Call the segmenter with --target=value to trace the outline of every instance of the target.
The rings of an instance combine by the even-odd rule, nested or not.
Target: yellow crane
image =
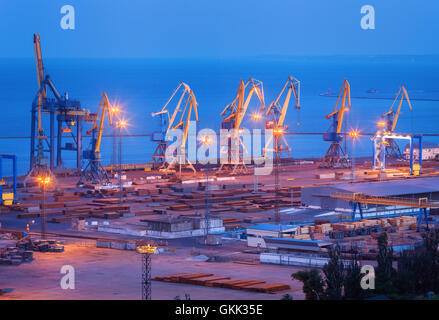
[[[174,92],[160,111],[152,114],[153,117],[160,115],[168,115],[168,124],[164,136],[165,141],[171,130],[181,129],[183,132],[177,149],[172,151],[173,156],[171,161],[165,161],[164,165],[160,171],[173,173],[176,172],[174,168],[177,164],[179,168],[179,175],[181,176],[182,167],[187,164],[190,169],[195,173],[197,172],[188,158],[186,147],[188,136],[188,132],[192,114],[192,110],[195,115],[195,121],[198,122],[198,103],[194,93],[188,84],[181,82],[174,91]],[[174,110],[171,116],[168,108],[171,102],[179,92],[181,92],[180,97]],[[178,113],[181,113],[180,118],[177,117]],[[170,156],[170,153],[166,149],[166,153]]]
[[[379,121],[378,124],[379,127],[385,128],[385,134],[390,134],[394,133],[399,117],[401,113],[401,109],[404,99],[406,100],[411,111],[413,111],[409,97],[407,92],[404,86],[401,86],[388,112],[387,112],[380,117],[386,118],[386,121]],[[398,145],[394,139],[386,139],[384,143],[387,156],[399,158],[402,154],[400,149]],[[393,108],[399,98],[399,102],[396,111]]]
[[[243,143],[240,137],[241,129],[241,125],[245,116],[253,94],[255,93],[262,105],[261,108],[265,109],[264,93],[262,82],[252,78],[251,78],[245,83],[241,79],[238,90],[233,101],[226,106],[220,114],[220,115],[224,117],[221,125],[221,129],[230,130],[232,129],[232,133],[228,137],[228,142],[226,147],[223,146],[220,151],[222,160],[225,154],[228,161],[222,161],[220,168],[221,171],[227,164],[233,166],[233,173],[237,173],[240,169],[246,170],[244,155],[247,152]],[[250,88],[246,98],[245,94],[246,89]],[[231,152],[233,148],[235,152]]]
[[[327,168],[332,168],[349,167],[350,165],[344,149],[340,144],[343,139],[341,132],[345,112],[351,109],[350,85],[346,78],[344,79],[343,84],[334,107],[334,111],[326,116],[326,119],[332,119],[332,123],[329,131],[324,134],[323,137],[324,141],[329,141],[331,144],[320,165],[320,167]]]
[[[291,97],[293,94],[295,102],[294,110],[300,110],[300,81],[296,79],[292,76],[289,77],[276,99],[272,102],[268,108],[265,113],[267,116],[271,116],[272,119],[265,122],[265,128],[269,130],[273,130],[273,134],[278,135],[282,138],[283,144],[279,144],[276,148],[272,149],[268,149],[268,147],[272,142],[273,136],[271,136],[265,145],[264,152],[269,151],[277,152],[288,151],[289,155],[290,155],[291,150],[283,134],[289,127],[284,124]],[[285,91],[287,92],[285,98],[282,107],[279,102]],[[296,124],[300,125],[300,121]]]
[[[91,182],[93,184],[107,184],[110,182],[106,170],[101,167],[101,155],[100,150],[104,127],[104,122],[106,117],[108,118],[109,126],[113,125],[111,113],[111,105],[105,91],[102,95],[101,101],[99,104],[99,108],[92,126],[87,132],[87,135],[92,135],[91,145],[91,149],[84,151],[84,159],[88,160],[86,167],[81,172],[80,180],[78,184],[83,184],[84,180]]]

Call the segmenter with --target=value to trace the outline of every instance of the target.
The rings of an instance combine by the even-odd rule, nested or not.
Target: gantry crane
[[[194,111],[195,117],[195,121],[198,122],[198,104],[194,93],[188,84],[181,82],[174,91],[169,99],[160,111],[152,114],[153,117],[166,115],[168,116],[168,124],[164,136],[164,141],[160,141],[158,148],[161,148],[160,152],[167,152],[168,147],[166,143],[167,138],[171,130],[181,129],[182,133],[181,137],[177,137],[179,144],[176,150],[172,150],[172,155],[168,153],[160,171],[168,173],[176,173],[175,167],[178,166],[179,177],[184,166],[188,166],[195,174],[196,171],[189,159],[187,155],[186,145],[187,143],[189,126],[191,121],[192,111]],[[171,116],[168,108],[173,98],[181,91],[182,92],[176,106]],[[181,113],[178,123],[176,120],[178,113]],[[171,160],[167,159],[169,156],[173,156]]]
[[[236,174],[240,171],[246,171],[245,155],[247,152],[240,136],[241,132],[241,125],[253,95],[255,92],[261,104],[261,109],[265,109],[263,85],[261,81],[251,78],[245,83],[241,79],[237,93],[233,101],[224,108],[220,115],[224,117],[220,129],[233,130],[228,136],[227,146],[222,146],[220,150],[221,158],[226,160],[221,162],[220,170],[229,165],[233,170],[232,174]],[[247,87],[251,87],[246,98],[245,96],[245,92]]]
[[[55,87],[49,75],[45,75],[39,34],[34,34],[33,40],[38,86],[38,91],[32,103],[32,108],[30,152],[30,168],[29,177],[36,175],[40,171],[52,170],[63,165],[62,155],[62,151],[76,151],[77,170],[81,170],[82,143],[81,130],[81,125],[82,121],[93,122],[94,118],[90,111],[82,109],[80,102],[76,100],[69,99],[68,94],[61,95]],[[48,113],[50,118],[49,125],[49,131],[47,137],[43,125],[43,116]],[[63,146],[62,143],[65,138],[71,140]],[[58,126],[56,135],[55,128],[55,121],[57,121]],[[52,93],[53,99],[48,96],[48,92]],[[71,129],[76,126],[76,133]]]
[[[277,143],[277,148],[269,149],[270,144],[273,142],[273,136],[271,136],[265,145],[264,152],[269,151],[280,153],[287,150],[290,157],[291,150],[283,134],[289,127],[284,124],[291,96],[293,93],[295,102],[294,110],[300,110],[300,81],[291,76],[290,75],[278,96],[270,105],[265,114],[272,119],[265,121],[265,129],[269,130],[273,130],[273,134],[277,135],[281,138],[283,143]],[[287,89],[285,99],[282,107],[279,102],[286,89]]]
[[[411,111],[413,110],[411,104],[409,97],[406,90],[404,86],[401,86],[388,112],[387,112],[380,117],[386,118],[385,124],[384,122],[382,127],[385,127],[385,134],[393,134],[401,112],[401,109],[404,99],[406,100]],[[385,151],[387,156],[396,158],[400,158],[402,155],[401,151],[398,145],[394,139],[389,138],[385,140]],[[397,110],[393,110],[395,103],[399,98],[399,102]]]
[[[87,135],[92,135],[91,142],[91,146],[90,150],[85,150],[83,156],[87,163],[83,171],[82,169],[80,180],[78,184],[82,184],[87,181],[93,184],[109,184],[109,178],[106,171],[101,164],[101,155],[100,150],[104,126],[104,121],[107,115],[109,125],[113,126],[112,119],[111,106],[107,95],[104,91],[95,120],[91,128],[87,131]]]
[[[323,136],[324,141],[328,141],[332,143],[319,166],[322,168],[345,168],[350,167],[350,162],[346,155],[345,149],[339,144],[343,139],[341,133],[343,122],[345,112],[351,109],[350,86],[348,81],[345,78],[336,103],[333,112],[326,116],[326,119],[332,119],[332,123],[330,129]]]

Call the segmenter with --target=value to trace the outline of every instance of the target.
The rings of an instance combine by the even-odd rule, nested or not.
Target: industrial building
[[[289,225],[275,224],[265,223],[267,224],[260,224],[246,228],[247,240],[247,245],[250,247],[267,248],[267,245],[265,241],[266,238],[277,238],[290,237],[294,235],[298,226],[293,225]]]
[[[439,144],[427,141],[422,143],[422,160],[439,160]],[[413,156],[415,160],[419,160],[419,143],[414,143],[413,150]],[[406,159],[410,159],[410,146],[408,143],[405,147],[404,151],[404,155]]]
[[[426,197],[430,200],[439,200],[439,177],[426,177],[428,178],[409,179],[388,181],[368,182],[357,183],[353,184],[349,183],[342,183],[325,186],[315,186],[302,189],[302,203],[308,206],[316,207],[329,210],[342,209],[352,209],[351,204],[344,200],[332,198],[331,195],[337,193],[351,193],[349,194],[360,193],[380,197],[392,197],[417,198],[422,198]]]

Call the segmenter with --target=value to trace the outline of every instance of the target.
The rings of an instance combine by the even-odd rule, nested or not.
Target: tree
[[[378,265],[375,272],[376,278],[376,292],[386,294],[393,293],[395,290],[393,284],[395,276],[395,270],[392,265],[393,263],[393,248],[389,247],[388,242],[388,238],[387,233],[383,232],[378,239],[378,248],[377,263]]]
[[[324,283],[320,274],[317,269],[312,269],[308,271],[299,271],[293,274],[292,273],[292,278],[301,281],[303,284],[303,291],[305,294],[306,300],[319,300],[323,297],[324,291]]]
[[[328,252],[329,256],[329,260],[327,264],[323,268],[323,272],[326,278],[325,282],[326,284],[325,297],[330,300],[338,300],[342,299],[342,291],[344,280],[344,265],[341,259],[340,254],[340,247],[338,244],[334,247],[331,247]]]
[[[365,290],[361,286],[361,280],[363,276],[361,273],[361,267],[359,262],[359,258],[357,252],[354,252],[352,258],[349,264],[346,268],[344,283],[344,298],[351,300],[362,300],[365,296]]]
[[[293,296],[292,296],[289,294],[284,294],[281,299],[282,300],[293,300]]]

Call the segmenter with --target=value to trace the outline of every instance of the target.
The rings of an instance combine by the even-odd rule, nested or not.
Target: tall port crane
[[[224,110],[219,114],[224,117],[222,121],[221,128],[227,130],[233,129],[231,134],[229,134],[226,148],[223,146],[220,151],[222,160],[225,155],[228,161],[221,163],[220,170],[221,170],[227,166],[233,167],[233,175],[241,171],[246,171],[245,159],[244,158],[247,152],[240,137],[241,129],[241,125],[254,92],[261,103],[261,109],[265,109],[265,104],[263,86],[262,82],[252,78],[251,78],[245,83],[241,79],[238,90],[233,101],[224,108]],[[245,93],[248,86],[250,89],[246,98]]]
[[[404,86],[401,86],[388,112],[387,112],[380,117],[386,118],[386,122],[379,122],[378,125],[385,128],[386,134],[390,134],[394,133],[401,111],[401,109],[404,99],[406,100],[411,111],[413,110],[411,104],[408,94]],[[385,151],[387,156],[396,158],[400,158],[402,155],[401,151],[398,145],[394,139],[388,138],[385,142]],[[399,102],[396,111],[393,108],[399,98]]]
[[[100,150],[104,126],[104,122],[107,115],[108,119],[109,126],[113,125],[112,119],[111,106],[107,94],[103,92],[97,115],[91,128],[87,131],[87,135],[91,135],[91,147],[89,150],[85,150],[83,156],[87,163],[83,171],[82,169],[80,180],[78,184],[82,184],[87,181],[93,184],[109,184],[109,178],[106,171],[101,164],[101,154]]]
[[[83,109],[79,101],[70,99],[67,93],[61,95],[55,87],[49,75],[45,75],[45,70],[43,62],[40,38],[40,34],[34,34],[33,40],[38,86],[38,91],[32,103],[31,117],[30,148],[30,171],[28,175],[30,177],[37,175],[39,171],[47,171],[47,167],[51,170],[63,166],[62,151],[76,151],[76,162],[78,171],[81,170],[82,143],[81,128],[82,121],[93,122],[94,118],[90,111]],[[49,114],[49,131],[47,136],[43,127],[43,116]],[[63,145],[64,139],[70,140]],[[55,127],[55,122],[57,122],[57,134]],[[75,132],[71,129],[76,126]],[[48,97],[50,92],[53,97]]]
[[[158,148],[165,148],[167,151],[167,144],[163,146],[159,143],[166,143],[167,137],[171,130],[182,129],[182,135],[179,143],[179,147],[173,152],[173,157],[170,162],[164,161],[162,168],[160,170],[167,173],[176,173],[175,167],[177,166],[180,178],[182,169],[185,166],[189,167],[195,174],[196,171],[189,159],[187,155],[186,144],[187,144],[188,134],[192,113],[194,110],[195,117],[195,121],[198,122],[198,103],[194,93],[188,84],[181,82],[174,91],[169,99],[159,112],[152,113],[153,117],[160,115],[160,116],[167,115],[168,123],[164,136],[164,141],[159,142]],[[174,110],[171,116],[168,108],[172,100],[176,97],[179,92],[181,92],[180,97]],[[178,113],[181,113],[179,120],[177,117]]]
[[[332,123],[330,129],[323,136],[324,141],[329,141],[331,144],[320,165],[321,168],[345,168],[350,167],[350,162],[346,155],[345,149],[339,144],[343,139],[341,133],[344,115],[346,111],[350,110],[351,106],[350,91],[350,83],[345,78],[336,103],[333,112],[327,115],[325,119],[332,119]]]
[[[300,81],[290,75],[278,96],[270,105],[265,114],[272,119],[265,121],[265,128],[273,130],[273,134],[279,135],[283,143],[278,143],[278,148],[268,149],[268,147],[272,142],[273,136],[271,136],[265,145],[264,152],[269,151],[280,153],[287,150],[290,157],[291,150],[283,134],[288,128],[288,126],[284,124],[292,94],[293,94],[295,102],[294,110],[300,110]],[[280,104],[280,99],[286,91],[285,99],[282,106]]]

